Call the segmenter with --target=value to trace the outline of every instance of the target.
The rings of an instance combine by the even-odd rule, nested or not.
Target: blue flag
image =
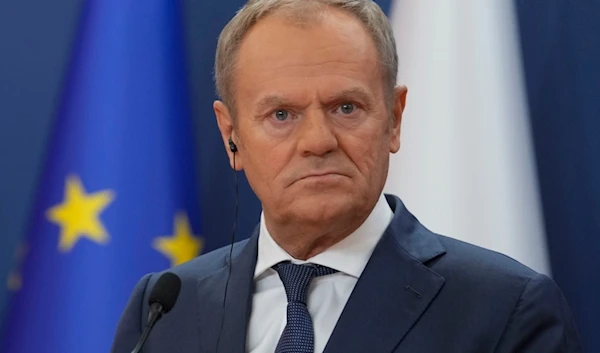
[[[200,235],[198,197],[194,184],[190,112],[184,59],[182,14],[178,1],[154,0],[141,3],[128,0],[87,1],[83,8],[62,97],[47,153],[47,160],[39,187],[29,233],[21,252],[23,264],[12,279],[14,293],[0,344],[2,353],[33,352],[88,353],[109,351],[117,323],[135,283],[146,273],[165,269],[191,259],[202,252],[203,241]]]

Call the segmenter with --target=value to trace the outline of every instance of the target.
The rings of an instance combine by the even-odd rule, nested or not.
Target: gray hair
[[[309,19],[313,19],[327,7],[333,7],[342,9],[353,15],[360,20],[373,40],[377,49],[386,97],[391,98],[395,87],[398,68],[398,60],[392,28],[385,14],[379,6],[372,0],[249,0],[247,4],[241,8],[220,34],[217,47],[215,62],[215,78],[217,93],[222,101],[235,112],[235,102],[233,90],[233,83],[238,53],[243,39],[253,25],[266,16],[275,12],[283,12],[296,20],[300,24],[306,23]]]

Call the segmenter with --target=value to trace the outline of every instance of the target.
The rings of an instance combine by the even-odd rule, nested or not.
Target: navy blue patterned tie
[[[309,286],[313,278],[334,273],[338,271],[319,265],[298,265],[287,262],[282,262],[272,267],[277,271],[284,286],[288,300],[287,311],[287,322],[276,348],[275,353],[314,353],[314,336],[312,319],[307,308],[307,298]]]

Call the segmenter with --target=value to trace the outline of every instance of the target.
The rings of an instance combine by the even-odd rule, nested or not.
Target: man
[[[373,1],[361,0],[251,0],[226,27],[219,38],[215,72],[220,101],[214,103],[218,124],[233,169],[243,170],[263,206],[260,224],[249,240],[237,243],[230,258],[229,247],[217,250],[170,270],[182,278],[182,289],[174,309],[155,326],[143,352],[395,352],[582,352],[577,333],[566,303],[553,281],[502,255],[432,233],[419,223],[396,196],[382,194],[388,170],[389,154],[399,151],[401,120],[407,94],[406,87],[396,86],[397,60],[393,34],[384,14]],[[143,328],[148,313],[146,301],[160,274],[144,276],[135,289],[117,330],[113,353],[130,352]]]

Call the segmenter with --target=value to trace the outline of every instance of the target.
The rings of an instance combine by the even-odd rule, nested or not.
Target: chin
[[[316,225],[325,224],[342,220],[354,213],[357,201],[351,194],[334,194],[323,192],[295,198],[287,207],[288,219],[302,222],[307,225],[312,224]]]

